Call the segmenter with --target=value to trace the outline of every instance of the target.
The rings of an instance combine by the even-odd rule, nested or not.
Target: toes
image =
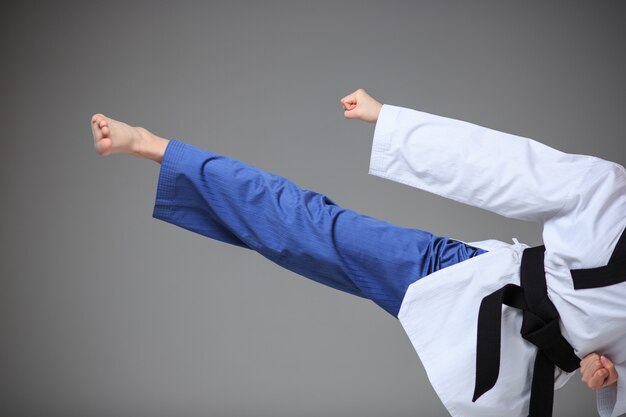
[[[108,125],[105,124],[105,125],[101,127],[101,130],[104,137],[109,137],[110,133],[110,129]]]
[[[100,155],[105,156],[109,154],[110,152],[112,147],[112,143],[111,139],[108,138],[104,138],[95,143],[96,150]]]
[[[91,122],[92,124],[99,128],[103,128],[103,127],[108,125],[107,119],[106,118],[103,114],[99,113],[92,115]]]
[[[102,133],[100,129],[94,124],[92,124],[91,127],[93,138],[94,140],[94,144],[102,138]]]

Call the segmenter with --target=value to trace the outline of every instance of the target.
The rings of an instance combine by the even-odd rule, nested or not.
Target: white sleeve
[[[564,153],[534,140],[497,131],[466,122],[405,108],[384,104],[381,109],[375,129],[370,162],[369,174],[381,177],[421,189],[456,201],[486,209],[507,217],[542,222],[556,215],[566,204],[573,190],[597,158],[592,156]]]
[[[617,417],[626,414],[626,362],[615,365],[618,375],[618,379],[616,383],[596,391],[597,408],[598,412],[601,417]]]

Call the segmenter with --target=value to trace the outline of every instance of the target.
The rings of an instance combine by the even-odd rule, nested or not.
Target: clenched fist
[[[583,358],[580,364],[581,366],[582,382],[586,384],[590,389],[595,390],[608,386],[616,382],[618,378],[617,372],[612,362],[608,359],[595,353],[592,353]]]
[[[361,88],[341,99],[341,102],[345,110],[344,115],[347,119],[357,119],[372,123],[376,122],[382,106],[382,104],[373,98]]]

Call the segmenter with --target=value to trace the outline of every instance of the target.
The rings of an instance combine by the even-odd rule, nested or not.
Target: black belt
[[[520,285],[508,284],[498,290],[483,298],[479,311],[476,364],[476,381],[473,402],[495,385],[499,372],[502,304],[523,310],[523,318],[521,336],[539,349],[535,359],[530,401],[529,417],[546,417],[552,414],[554,390],[554,371],[556,366],[570,373],[580,367],[580,360],[569,343],[560,334],[558,311],[548,297],[544,269],[544,245],[523,250],[520,274]]]
[[[561,335],[559,325],[559,313],[547,295],[544,266],[545,245],[537,246],[523,250],[520,274],[520,285],[508,284],[498,290],[483,298],[479,312],[478,322],[475,389],[472,401],[476,400],[495,385],[499,372],[502,304],[523,310],[523,318],[521,332],[522,337],[537,347],[538,351],[535,359],[530,400],[529,417],[544,417],[552,415],[554,391],[554,370],[556,366],[567,372],[572,372],[579,368],[580,360],[569,343]],[[622,233],[607,265],[595,268],[570,270],[574,288],[578,290],[601,287],[626,282],[626,229]]]

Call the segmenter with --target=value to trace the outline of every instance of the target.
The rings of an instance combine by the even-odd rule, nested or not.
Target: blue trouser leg
[[[275,263],[298,274],[339,290],[370,299],[391,314],[397,317],[404,294],[411,283],[437,270],[486,252],[455,240],[439,236],[417,229],[400,227],[341,207],[325,195],[298,187],[294,182],[232,158],[207,151],[172,138],[167,146],[160,169],[153,217],[217,240],[254,250]]]

